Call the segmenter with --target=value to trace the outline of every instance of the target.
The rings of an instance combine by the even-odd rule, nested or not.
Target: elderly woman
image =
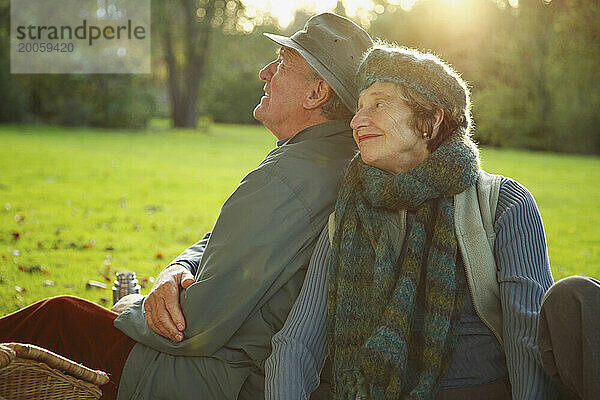
[[[537,316],[544,293],[552,284],[542,223],[535,201],[525,188],[510,178],[487,174],[480,169],[477,146],[470,139],[471,120],[469,94],[464,82],[449,66],[434,56],[407,49],[378,45],[366,54],[357,76],[362,87],[357,112],[350,125],[361,153],[350,163],[329,226],[321,234],[300,295],[282,331],[273,337],[273,352],[266,364],[267,399],[304,399],[318,386],[320,373],[327,353],[333,369],[331,390],[335,399],[553,399],[554,386],[543,370],[535,340]]]

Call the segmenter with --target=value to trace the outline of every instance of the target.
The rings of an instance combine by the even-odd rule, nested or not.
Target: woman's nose
[[[365,109],[363,109],[365,108],[359,109],[352,119],[350,123],[350,127],[354,130],[356,130],[366,125],[367,119],[365,116]]]

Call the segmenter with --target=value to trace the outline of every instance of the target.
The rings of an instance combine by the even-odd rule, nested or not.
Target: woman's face
[[[401,97],[395,84],[388,82],[376,82],[360,93],[357,112],[352,120],[350,125],[353,130],[353,136],[360,150],[362,160],[367,164],[394,174],[410,169],[418,164],[429,155],[426,144],[421,132],[414,132],[410,125],[413,112]]]

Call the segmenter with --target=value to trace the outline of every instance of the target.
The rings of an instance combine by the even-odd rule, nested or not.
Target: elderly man
[[[277,145],[253,172],[249,173],[225,203],[210,235],[185,251],[162,272],[148,298],[130,298],[116,305],[119,312],[132,302],[119,316],[83,300],[70,297],[61,297],[40,302],[0,320],[0,341],[26,341],[43,346],[88,365],[111,373],[113,386],[104,385],[104,398],[114,398],[118,386],[118,399],[178,399],[193,396],[203,399],[257,399],[263,397],[264,361],[269,356],[271,336],[280,329],[300,289],[315,242],[333,207],[343,170],[355,151],[348,120],[355,108],[357,93],[353,78],[362,54],[372,43],[367,33],[349,20],[331,13],[324,13],[311,18],[303,29],[290,37],[265,34],[281,46],[277,58],[260,71],[265,93],[253,114],[278,138]]]

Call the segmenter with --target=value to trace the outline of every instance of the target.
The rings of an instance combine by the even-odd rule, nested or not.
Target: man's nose
[[[266,65],[260,70],[259,75],[260,79],[264,81],[266,81],[270,80],[270,79],[273,74],[274,66],[277,62],[277,60],[274,60]]]

